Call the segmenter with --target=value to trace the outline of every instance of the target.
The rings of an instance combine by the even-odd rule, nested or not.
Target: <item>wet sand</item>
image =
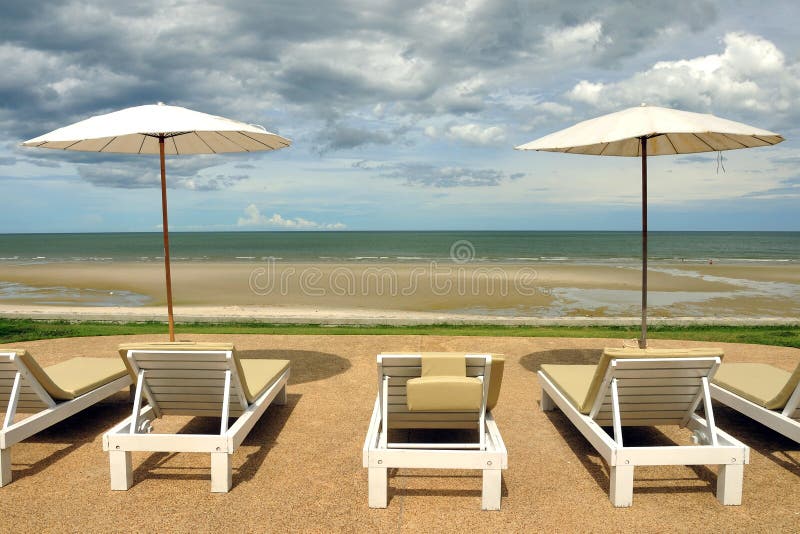
[[[271,406],[233,457],[233,488],[229,494],[210,494],[209,456],[197,454],[134,453],[134,486],[125,493],[109,490],[108,458],[101,448],[102,433],[129,414],[130,405],[125,392],[13,447],[13,482],[2,490],[1,525],[23,531],[141,532],[146,531],[199,532],[221,531],[369,532],[622,532],[788,532],[800,530],[797,496],[800,485],[800,445],[720,406],[715,409],[718,426],[751,446],[751,463],[745,467],[743,505],[725,508],[715,500],[716,468],[675,466],[638,468],[635,475],[633,508],[615,510],[608,498],[608,468],[561,412],[541,413],[536,373],[542,363],[594,363],[603,346],[620,346],[620,340],[589,339],[404,336],[182,336],[178,338],[234,342],[244,357],[291,359],[293,367],[286,406]],[[389,476],[389,508],[375,511],[367,507],[367,474],[361,463],[361,450],[375,396],[375,355],[382,351],[423,351],[489,351],[506,353],[507,363],[500,398],[494,414],[509,451],[509,468],[504,472],[501,512],[480,511],[481,477],[473,471],[395,470]],[[24,344],[45,366],[74,356],[114,357],[119,342],[165,340],[165,336],[118,336],[35,341]],[[720,343],[728,361],[761,361],[791,370],[800,360],[800,349]],[[675,428],[633,430],[636,440],[654,444],[687,443],[689,433]],[[215,419],[173,417],[166,420],[164,430],[214,431]],[[700,343],[655,340],[651,347],[708,346]]]
[[[534,264],[353,264],[174,263],[172,273],[175,307],[269,307],[321,310],[355,310],[437,312],[453,314],[485,314],[503,317],[636,317],[640,312],[641,270],[635,266]],[[655,264],[649,273],[649,307],[651,316],[675,317],[679,316],[792,317],[800,314],[800,265],[717,265]],[[0,305],[97,305],[99,300],[106,305],[151,307],[165,304],[163,265],[158,263],[66,263],[62,264],[0,265],[0,281],[35,290],[6,293]],[[142,301],[131,301],[130,294],[141,297]]]

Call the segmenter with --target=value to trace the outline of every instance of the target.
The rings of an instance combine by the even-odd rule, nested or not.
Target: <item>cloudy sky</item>
[[[800,230],[800,36],[795,27],[800,11],[796,0],[771,1],[767,10],[758,1],[672,1],[669,8],[656,1],[350,0],[275,2],[270,0],[93,2],[89,1],[30,0],[4,3],[0,29],[0,179],[5,208],[0,213],[1,232],[151,231],[160,228],[158,157],[85,154],[18,147],[20,142],[92,115],[159,101],[257,124],[293,140],[291,148],[269,153],[167,158],[171,230],[382,229],[588,229],[631,230],[639,228],[640,169],[638,160],[515,151],[513,147],[574,123],[643,102],[722,116],[781,133],[788,141],[772,147],[713,154],[650,158],[650,222],[653,230]]]

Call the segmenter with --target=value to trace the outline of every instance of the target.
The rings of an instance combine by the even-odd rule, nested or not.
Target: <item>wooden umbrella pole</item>
[[[647,348],[647,273],[648,251],[647,240],[648,236],[647,219],[647,138],[642,136],[641,141],[642,183],[642,296],[641,337],[639,340],[639,348]]]
[[[166,181],[164,136],[159,136],[160,169],[161,175],[162,218],[162,223],[165,267],[168,317],[169,340],[175,342],[171,279],[170,266],[169,240],[168,223]]]

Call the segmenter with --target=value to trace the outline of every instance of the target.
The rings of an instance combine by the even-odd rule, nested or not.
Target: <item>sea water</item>
[[[170,234],[171,259],[178,262],[252,262],[273,258],[282,262],[331,262],[405,263],[437,261],[523,263],[590,263],[627,264],[641,262],[641,236],[640,232],[536,231],[324,232],[174,232]],[[150,262],[163,260],[163,245],[161,232],[146,233],[18,234],[0,234],[0,262],[17,264],[63,262]],[[649,232],[648,257],[651,262],[667,262],[706,263],[711,260],[729,263],[790,263],[800,261],[800,232]]]

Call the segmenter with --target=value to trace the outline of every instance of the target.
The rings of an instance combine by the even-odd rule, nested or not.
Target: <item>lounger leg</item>
[[[610,467],[610,499],[613,505],[617,507],[629,507],[632,505],[633,491],[634,465],[618,465]]]
[[[4,486],[8,484],[12,481],[11,456],[11,451],[10,447],[5,449],[0,449],[0,487]]]
[[[278,393],[273,401],[273,404],[278,405],[287,405],[287,400],[286,385],[284,385]]]
[[[720,465],[718,476],[717,489],[716,495],[719,502],[724,505],[740,505],[742,500],[742,493],[744,465],[740,464],[733,464],[729,465]]]
[[[488,469],[483,471],[482,506],[482,510],[500,510],[501,502],[502,469]]]
[[[111,490],[128,490],[132,485],[133,478],[132,471],[131,452],[125,451],[111,450],[109,452],[110,470]]]
[[[555,408],[555,404],[551,398],[543,388],[541,391],[541,397],[540,406],[542,411],[551,411]]]
[[[227,493],[232,486],[232,474],[231,455],[226,452],[211,453],[211,492]]]
[[[386,508],[388,501],[388,468],[368,468],[368,480],[369,508]]]

